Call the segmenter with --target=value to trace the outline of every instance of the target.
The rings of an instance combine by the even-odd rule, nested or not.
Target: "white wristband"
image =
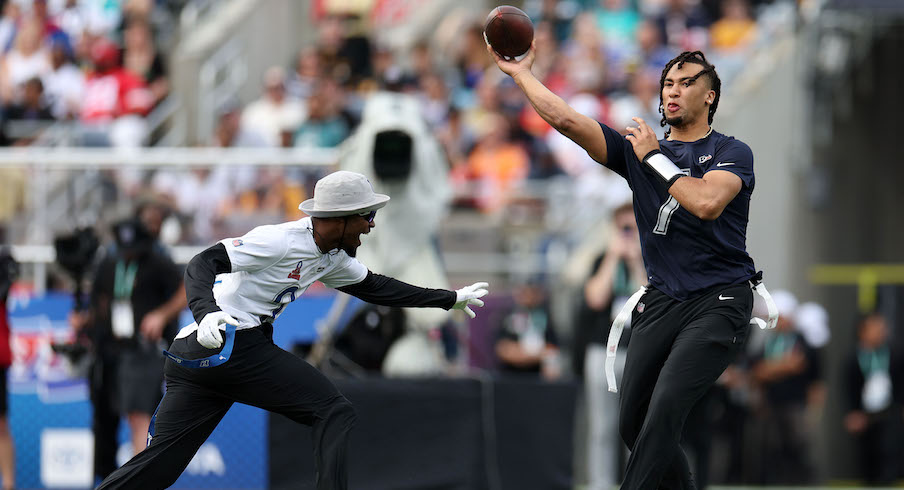
[[[658,150],[654,150],[644,157],[643,161],[662,177],[665,182],[670,186],[678,178],[685,175],[672,161]]]

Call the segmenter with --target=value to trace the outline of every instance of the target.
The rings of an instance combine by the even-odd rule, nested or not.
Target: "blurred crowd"
[[[148,141],[144,118],[169,92],[165,54],[171,45],[177,3],[151,0],[130,0],[119,2],[84,0],[5,0],[2,4],[0,23],[0,99],[2,103],[2,145],[26,145],[34,143],[55,122],[65,121],[78,123],[67,141],[76,146],[138,146]]]
[[[262,74],[260,95],[246,104],[234,99],[217,109],[215,131],[203,144],[222,147],[268,147],[337,148],[358,127],[368,95],[377,91],[402,92],[419,99],[424,117],[448,157],[449,176],[456,191],[455,205],[495,214],[517,194],[529,193],[533,182],[561,178],[573,187],[575,197],[604,215],[625,199],[628,191],[624,183],[543,122],[487,55],[480,18],[457,26],[451,34],[442,30],[403,49],[384,44],[362,16],[327,12],[316,21],[317,41],[301,49],[295,58]],[[34,129],[58,120],[79,122],[72,144],[96,146],[134,146],[154,143],[144,118],[169,92],[166,54],[173,43],[172,22],[181,4],[175,1],[9,0],[4,4],[0,30],[0,96],[3,102],[3,138],[6,144],[30,144],[41,134]],[[757,11],[772,2],[765,0],[531,0],[523,5],[535,24],[537,59],[533,70],[544,83],[580,111],[615,128],[624,128],[633,116],[641,116],[659,130],[658,89],[662,66],[681,50],[705,50],[724,77],[742,63],[744,51],[758,41]],[[234,233],[254,221],[298,218],[296,204],[308,194],[320,172],[288,168],[232,168],[228,170],[215,168],[186,171],[118,172],[108,177],[118,196],[130,200],[149,192],[170,200],[178,227],[168,227],[163,239],[175,243],[203,244]]]

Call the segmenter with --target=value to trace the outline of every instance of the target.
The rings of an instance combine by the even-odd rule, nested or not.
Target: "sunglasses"
[[[373,223],[375,216],[377,212],[376,210],[372,210],[371,212],[359,214],[359,216],[363,217],[368,223]]]

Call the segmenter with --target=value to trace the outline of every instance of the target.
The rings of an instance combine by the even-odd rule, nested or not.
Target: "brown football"
[[[492,10],[488,16],[485,25],[484,33],[486,41],[498,54],[507,59],[515,58],[524,54],[529,50],[533,39],[533,24],[525,12],[513,6],[499,6]]]

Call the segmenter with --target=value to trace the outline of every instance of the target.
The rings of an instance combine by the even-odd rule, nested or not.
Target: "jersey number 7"
[[[667,235],[668,228],[674,213],[680,206],[678,202],[674,197],[670,195],[668,200],[660,207],[657,217],[657,220],[653,230],[653,234],[663,235]],[[682,169],[682,171],[685,175],[689,175],[689,169]]]

